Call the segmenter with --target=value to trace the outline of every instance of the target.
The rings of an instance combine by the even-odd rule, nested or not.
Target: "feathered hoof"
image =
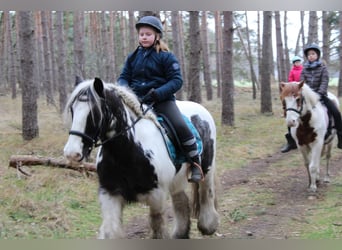
[[[208,221],[208,218],[207,218],[203,220],[199,219],[198,224],[197,222],[197,227],[199,231],[200,231],[202,235],[211,235],[215,233],[219,225],[219,218],[218,214],[212,217],[211,221]]]

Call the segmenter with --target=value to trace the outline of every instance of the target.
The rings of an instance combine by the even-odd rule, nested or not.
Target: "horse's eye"
[[[85,93],[81,95],[79,95],[78,100],[78,101],[85,102],[89,101],[88,95]]]

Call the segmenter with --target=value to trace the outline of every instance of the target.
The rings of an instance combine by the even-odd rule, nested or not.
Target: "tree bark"
[[[180,60],[182,59],[181,48],[180,44],[181,42],[180,36],[179,13],[178,11],[172,11],[171,14],[172,32],[172,36],[173,44],[172,42],[173,47],[173,51],[179,62],[180,66],[181,66],[183,62]],[[178,92],[177,90],[176,96],[178,100],[182,100],[183,98],[183,88],[181,88]],[[182,76],[184,81],[184,76],[182,71]]]
[[[11,20],[11,13],[9,12],[5,12],[4,15],[4,19],[7,20],[7,27],[6,31],[8,39],[8,46],[7,44],[8,50],[9,61],[8,80],[12,90],[12,99],[15,99],[17,95],[17,88],[16,86],[17,82],[15,58],[16,57],[15,52],[15,47],[13,43],[12,35]]]
[[[251,45],[249,33],[248,19],[247,10],[245,13],[246,23],[246,27],[247,33],[246,31],[247,39],[248,56],[248,60],[250,65],[251,78],[252,82],[253,94],[253,99],[256,99],[256,95],[257,89],[261,88],[259,86],[259,85],[255,72],[253,64],[253,58],[251,50]]]
[[[233,52],[233,11],[223,11],[224,26],[223,31],[223,44],[225,44],[223,52],[223,58],[222,65],[226,65],[225,66],[222,71],[223,75],[222,76],[222,108],[221,121],[222,125],[234,126],[235,121],[234,108],[234,85],[232,64]]]
[[[95,163],[91,163],[83,162],[79,164],[74,164],[65,160],[66,159],[56,159],[47,157],[43,157],[28,155],[12,155],[10,158],[9,163],[9,167],[18,168],[22,166],[32,166],[39,165],[50,166],[54,167],[70,169],[79,171],[84,170],[95,172],[96,172],[96,167]]]
[[[308,39],[307,44],[310,44],[314,43],[318,44],[318,23],[317,12],[315,11],[310,11],[309,18],[309,22]]]
[[[76,11],[74,14],[74,40],[73,44],[74,48],[74,75],[77,76],[81,77],[82,79],[86,79],[85,62],[85,49],[84,51],[85,46],[84,41],[85,37],[84,26],[84,12],[82,11]]]
[[[63,111],[67,100],[66,83],[66,52],[64,35],[63,16],[64,16],[62,11],[57,11],[56,14],[56,40],[58,51],[57,55],[57,59],[59,82],[58,86],[59,98],[59,107],[61,114]]]
[[[21,64],[22,94],[22,135],[24,140],[30,140],[35,138],[39,136],[38,117],[38,107],[37,103],[38,95],[38,88],[37,83],[34,79],[35,71],[35,44],[33,24],[33,19],[32,12],[28,11],[18,11],[19,18],[19,22],[18,26],[19,30],[19,38],[21,61],[20,66]]]
[[[196,102],[201,103],[202,100],[201,95],[200,71],[200,60],[201,48],[200,41],[199,18],[199,11],[189,11],[190,15],[189,28],[189,39],[190,45],[189,64],[188,77],[189,85],[188,100]]]
[[[330,12],[326,11],[322,11],[322,33],[323,31],[322,38],[322,58],[325,62],[328,66],[330,62],[330,45],[331,27],[329,23],[329,20]]]
[[[215,11],[215,33],[216,61],[216,71],[217,91],[217,97],[220,98],[221,96],[222,76],[222,30],[222,26],[221,15],[220,11]]]
[[[341,97],[342,95],[342,52],[342,33],[342,11],[339,11],[339,34],[340,32],[339,41],[339,52],[340,50],[339,57],[339,70],[340,74],[339,74],[338,91],[338,96]]]
[[[48,31],[47,16],[46,11],[41,11],[41,21],[42,31],[43,51],[44,71],[43,77],[44,75],[44,89],[46,94],[46,98],[47,104],[55,104],[52,89],[51,65],[51,55],[50,51],[52,50],[49,46],[49,38]]]
[[[271,87],[271,78],[270,80],[272,64],[271,66],[271,49],[272,48],[271,44],[272,38],[271,40],[272,34],[272,11],[263,11],[263,27],[262,50],[262,60],[261,71],[262,69],[261,76],[261,113],[272,113],[272,108]]]
[[[211,71],[210,64],[209,59],[210,61],[210,56],[208,40],[208,39],[207,16],[206,11],[202,11],[201,33],[202,37],[201,42],[202,40],[202,50],[203,66],[204,84],[205,84],[207,100],[209,100],[209,101],[213,99],[213,93],[211,79]]]
[[[287,80],[287,76],[285,66],[284,56],[284,52],[282,38],[281,26],[280,17],[280,13],[279,11],[275,11],[275,18],[276,32],[277,52],[277,60],[278,82],[286,82]],[[279,92],[281,91],[279,88]]]

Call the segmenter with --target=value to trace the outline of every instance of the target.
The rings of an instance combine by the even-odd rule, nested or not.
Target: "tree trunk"
[[[287,76],[285,66],[284,56],[284,52],[282,38],[281,26],[280,19],[280,15],[279,11],[275,11],[275,19],[276,31],[277,51],[277,58],[278,78],[278,82],[286,82],[287,80]]]
[[[271,58],[272,27],[272,11],[263,11],[263,29],[262,48],[261,81],[261,113],[272,113],[272,106],[271,87],[271,83],[270,79],[271,73],[271,69],[272,67],[270,58]]]
[[[111,72],[110,57],[109,52],[110,54],[109,45],[109,37],[107,26],[106,20],[107,14],[105,11],[102,11],[100,15],[101,25],[101,38],[102,58],[100,68],[101,66],[104,70],[104,79],[106,79],[105,81],[109,82]]]
[[[110,21],[109,35],[108,33],[109,41],[109,50],[108,54],[109,60],[109,76],[108,81],[115,83],[117,79],[116,62],[116,56],[115,58],[116,47],[114,42],[115,36],[116,13],[117,12],[111,11],[109,14]]]
[[[42,36],[42,31],[41,18],[40,11],[35,11],[34,13],[33,11],[34,20],[36,49],[36,55],[37,67],[35,67],[35,70],[34,79],[38,84],[38,94],[42,92],[46,94],[46,91],[44,85],[44,67],[44,60],[43,53],[44,55]]]
[[[50,53],[51,49],[49,46],[49,38],[48,33],[47,16],[46,11],[41,11],[41,20],[42,32],[43,50],[44,70],[44,89],[45,91],[47,104],[54,104],[54,99],[52,89],[51,68],[51,62],[50,64],[51,55]]]
[[[120,62],[124,63],[125,59],[126,59],[129,52],[128,49],[127,36],[126,31],[127,29],[126,18],[123,18],[124,14],[122,10],[120,13],[120,20],[119,18],[120,25],[120,29],[121,39],[120,43],[121,47],[121,52],[122,52],[118,58]]]
[[[338,96],[341,97],[342,95],[342,52],[342,33],[342,11],[339,11],[339,35],[340,33],[339,40],[339,52],[340,50],[339,57],[339,74],[338,91]]]
[[[57,76],[57,70],[55,48],[54,29],[53,21],[54,13],[50,12],[46,12],[48,13],[48,18],[49,34],[50,40],[49,38],[50,43],[51,53],[51,69],[52,85],[53,91],[57,91],[57,85],[58,81]]]
[[[215,38],[216,58],[216,71],[217,91],[217,97],[220,98],[221,96],[222,76],[222,49],[223,51],[222,44],[222,24],[221,15],[220,11],[215,11]]]
[[[189,85],[188,100],[196,102],[201,103],[201,94],[200,71],[200,55],[201,51],[200,44],[199,16],[199,11],[189,11],[190,15],[189,27],[189,41],[190,45],[189,60],[189,67],[188,74],[189,80]]]
[[[2,84],[5,90],[7,86],[6,74],[7,75],[6,71],[5,62],[6,54],[6,50],[5,46],[6,42],[5,36],[6,32],[6,22],[1,20],[2,19],[4,19],[2,14],[1,16],[0,14],[0,87]]]
[[[284,57],[285,71],[286,73],[285,78],[287,81],[288,75],[289,71],[290,73],[291,66],[289,52],[288,43],[287,26],[287,11],[284,11],[284,22],[283,26],[284,42]]]
[[[257,50],[258,66],[259,78],[258,76],[259,82],[261,81],[262,63],[262,49],[261,36],[262,38],[261,29],[261,25],[260,10],[259,12],[258,10],[257,15],[258,30],[257,35],[258,33],[257,38]]]
[[[330,45],[329,47],[330,41],[331,31],[331,27],[329,23],[329,18],[330,12],[324,11],[322,11],[322,43],[323,41],[322,50],[322,58],[328,66],[330,62]]]
[[[175,55],[179,61],[180,66],[182,65],[181,58],[181,49],[180,45],[181,41],[180,37],[179,16],[179,12],[177,11],[172,11],[171,13],[172,33],[173,47],[173,51]],[[182,100],[183,98],[183,88],[181,88],[176,94],[176,96],[178,100]],[[184,75],[183,78],[184,80]]]
[[[74,49],[74,76],[78,76],[82,78],[82,79],[86,79],[85,62],[85,46],[84,41],[85,37],[84,26],[84,12],[82,11],[75,11],[74,14],[74,30],[73,28],[74,35],[74,39],[73,43]]]
[[[225,44],[223,52],[223,59],[222,64],[226,66],[222,70],[223,73],[222,82],[222,110],[221,119],[222,125],[234,126],[235,121],[234,116],[234,86],[232,62],[233,54],[233,11],[223,11],[224,26],[223,35],[223,44]]]
[[[17,95],[16,81],[17,77],[16,76],[15,51],[15,47],[13,43],[12,35],[11,20],[11,16],[10,12],[5,12],[4,14],[4,18],[7,23],[7,27],[6,31],[8,39],[8,46],[7,44],[8,49],[9,63],[8,77],[9,85],[11,86],[12,94],[12,99],[15,99]]]
[[[310,11],[309,18],[309,22],[308,39],[307,44],[311,44],[314,43],[318,44],[318,23],[317,12],[315,11]]]
[[[209,100],[209,101],[213,99],[213,93],[211,79],[211,72],[209,60],[210,60],[210,56],[208,40],[207,21],[207,16],[206,11],[202,11],[201,33],[202,37],[201,42],[202,40],[202,48],[203,68],[204,82],[206,90],[207,100]]]
[[[59,106],[60,112],[63,112],[66,102],[67,98],[66,87],[66,67],[65,69],[66,63],[66,52],[64,39],[63,16],[64,16],[62,11],[57,11],[56,14],[56,40],[58,51],[57,55],[57,59],[59,82],[58,86],[59,98]]]
[[[19,30],[19,35],[20,57],[21,59],[20,64],[22,71],[21,70],[22,88],[22,135],[24,140],[30,140],[35,138],[39,136],[38,117],[38,106],[37,108],[38,88],[37,83],[34,79],[35,66],[35,44],[33,24],[33,19],[32,12],[28,11],[18,11],[19,18],[19,22],[18,26]]]
[[[128,11],[129,18],[128,22],[128,26],[129,32],[128,31],[129,37],[129,51],[134,51],[137,46],[137,33],[135,27],[136,20],[135,19],[134,15],[134,11]]]
[[[304,48],[306,44],[305,40],[305,36],[304,21],[305,11],[300,11],[301,27],[301,31],[302,43],[302,47]]]
[[[188,88],[189,83],[188,82],[188,74],[186,68],[187,70],[187,63],[185,53],[184,43],[184,39],[183,39],[185,36],[183,26],[184,28],[182,14],[180,14],[178,18],[179,34],[180,55],[179,59],[178,57],[180,63],[183,81],[183,86],[182,91],[187,90]]]
[[[250,65],[251,78],[252,82],[253,94],[253,99],[256,99],[256,95],[257,89],[261,88],[259,86],[259,85],[255,72],[254,67],[253,58],[251,50],[250,39],[249,32],[248,19],[247,10],[245,13],[246,23],[246,27],[247,33],[246,31],[247,39],[248,56],[248,60]]]

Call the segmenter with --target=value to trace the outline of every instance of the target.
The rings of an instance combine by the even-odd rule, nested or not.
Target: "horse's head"
[[[71,161],[77,161],[79,162],[88,157],[91,151],[96,144],[99,138],[104,118],[103,106],[104,90],[104,84],[100,79],[96,78],[93,80],[84,81],[77,85],[70,97],[65,110],[71,114],[72,122],[68,140],[64,148],[64,154],[67,159]]]
[[[288,127],[292,127],[297,126],[298,119],[300,116],[303,110],[303,100],[302,89],[304,85],[304,81],[300,81],[302,82],[292,82],[286,83],[282,82],[280,83],[281,93],[281,100],[283,104],[283,108],[285,109],[286,119],[286,123]]]

